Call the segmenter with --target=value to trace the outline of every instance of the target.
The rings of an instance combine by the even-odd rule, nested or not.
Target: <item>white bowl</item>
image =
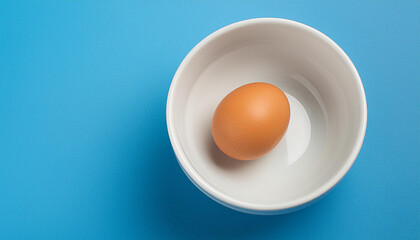
[[[181,167],[193,183],[208,196],[220,203],[240,211],[258,214],[276,214],[290,212],[306,206],[326,193],[341,180],[355,161],[363,142],[367,120],[367,109],[364,89],[357,71],[349,58],[337,44],[320,32],[306,25],[285,19],[263,18],[248,20],[232,24],[213,33],[193,48],[180,65],[174,77],[169,91],[167,105],[167,125],[171,142]],[[251,161],[239,161],[231,159],[222,153],[214,143],[211,133],[211,120],[215,109],[224,96],[238,87],[251,82],[266,82],[276,85],[285,92],[291,105],[291,118],[288,130],[276,148],[262,158]]]

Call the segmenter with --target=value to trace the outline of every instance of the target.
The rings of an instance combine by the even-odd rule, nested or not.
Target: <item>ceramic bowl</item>
[[[167,103],[167,126],[172,145],[180,165],[186,174],[197,187],[211,198],[224,205],[243,212],[258,214],[277,214],[290,212],[308,205],[323,196],[339,182],[352,166],[362,146],[367,122],[367,110],[365,94],[361,80],[352,62],[340,47],[324,34],[304,24],[284,19],[262,18],[242,21],[225,27],[211,34],[194,47],[180,65],[174,77],[169,91]],[[258,159],[250,161],[240,161],[229,158],[218,149],[213,140],[211,133],[211,120],[218,103],[232,90],[251,82],[266,82],[276,85],[286,93],[291,107],[291,118],[287,132],[277,146],[268,154]]]

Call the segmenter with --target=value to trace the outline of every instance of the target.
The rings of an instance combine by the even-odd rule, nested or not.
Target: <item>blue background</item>
[[[420,239],[420,1],[293,2],[203,1],[65,1],[61,2],[45,1],[1,1],[0,6],[0,239],[174,239],[178,238],[303,239]],[[183,58],[201,39],[225,25],[254,17],[279,17],[299,21],[320,30],[339,44],[353,61],[361,76],[366,92],[368,107],[368,125],[364,144],[355,164],[340,184],[322,201],[301,211],[281,216],[254,216],[233,211],[210,200],[190,183],[176,162],[167,133],[165,116],[166,98],[172,77]]]

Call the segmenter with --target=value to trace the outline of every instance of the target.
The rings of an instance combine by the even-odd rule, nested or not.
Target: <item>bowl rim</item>
[[[248,210],[257,211],[280,211],[295,208],[312,201],[318,198],[326,193],[336,185],[347,173],[355,161],[359,153],[363,143],[365,135],[367,123],[367,106],[365,93],[363,85],[359,75],[353,63],[344,51],[332,40],[324,34],[317,30],[307,25],[291,20],[279,18],[254,18],[237,22],[226,26],[212,33],[198,43],[187,55],[183,60],[177,70],[173,78],[168,94],[166,112],[167,128],[171,143],[179,164],[189,179],[202,191],[207,195],[229,205]],[[310,32],[322,40],[335,50],[345,62],[349,68],[356,82],[361,99],[361,116],[359,120],[362,124],[358,130],[356,143],[353,147],[351,153],[347,158],[344,165],[330,178],[322,185],[317,188],[313,191],[301,197],[287,202],[272,204],[260,204],[243,202],[232,197],[220,191],[211,185],[195,170],[184,152],[180,142],[175,134],[175,129],[173,119],[174,115],[173,106],[173,97],[179,83],[179,77],[194,55],[209,42],[227,32],[247,25],[258,24],[268,24],[286,24]]]

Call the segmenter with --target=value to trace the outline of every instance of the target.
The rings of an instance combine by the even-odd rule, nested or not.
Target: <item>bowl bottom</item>
[[[324,148],[327,136],[327,121],[324,104],[318,93],[308,80],[296,73],[290,74],[278,67],[282,64],[272,59],[270,53],[257,45],[253,45],[229,52],[215,59],[202,73],[189,94],[184,119],[186,153],[196,171],[214,188],[226,195],[236,200],[248,203],[269,205],[295,200],[305,196],[323,184],[329,178],[328,174],[322,174]],[[238,87],[253,82],[268,82],[282,89],[288,98],[291,108],[291,118],[287,132],[277,146],[269,153],[259,159],[251,161],[240,161],[229,158],[218,149],[213,140],[211,133],[211,124],[212,116],[219,102],[230,92]]]

